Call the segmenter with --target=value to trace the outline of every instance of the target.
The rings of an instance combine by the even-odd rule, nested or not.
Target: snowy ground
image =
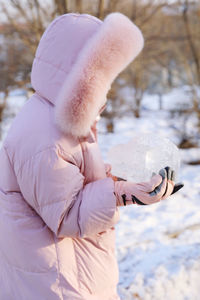
[[[116,228],[117,236],[117,254],[120,273],[120,277],[118,289],[122,300],[200,300],[200,259],[200,166],[189,166],[182,162],[194,159],[199,159],[200,155],[200,149],[181,150],[182,163],[178,181],[183,181],[185,185],[180,192],[161,203],[143,207],[137,206],[129,206],[124,208],[120,208],[121,219]],[[115,122],[115,133],[106,135],[105,131],[103,118],[99,123],[99,142],[104,160],[107,161],[107,153],[110,147],[117,144],[127,142],[134,132],[151,132],[169,138],[176,143],[180,140],[177,134],[177,128],[183,125],[181,120],[177,119],[171,119],[170,114],[165,111],[157,111],[155,102],[154,110],[144,109],[142,113],[142,118],[138,119],[131,117],[125,117]],[[19,111],[25,100],[25,96],[18,91],[10,96],[8,103],[9,107],[5,113],[6,119],[2,125],[3,133],[2,140],[3,140],[9,127],[13,117]],[[193,118],[188,124],[192,132],[195,121]],[[148,106],[148,99],[145,97],[144,102]],[[150,101],[154,101],[152,95]],[[10,115],[11,108],[13,113]]]
[[[180,150],[182,161],[179,177],[179,181],[184,182],[185,186],[179,193],[160,203],[145,207],[135,206],[129,206],[125,208],[120,208],[121,214],[121,219],[116,228],[117,234],[117,252],[120,274],[120,279],[118,289],[122,300],[136,299],[149,300],[200,300],[200,287],[199,283],[200,269],[200,166],[188,166],[182,162],[200,158],[200,149]],[[173,120],[169,119],[169,114],[165,112],[151,111],[143,113],[142,119],[126,118],[117,121],[114,134],[105,134],[103,125],[104,121],[103,118],[99,127],[99,141],[105,161],[109,162],[106,155],[109,148],[113,145],[127,142],[135,131],[144,132],[150,132],[169,138],[176,143],[178,139],[174,125],[172,126]]]

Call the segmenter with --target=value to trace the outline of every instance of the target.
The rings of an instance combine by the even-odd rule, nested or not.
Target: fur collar
[[[129,18],[120,13],[110,13],[104,20],[97,31],[86,43],[72,67],[71,71],[65,80],[56,100],[55,111],[55,121],[60,130],[65,134],[70,134],[76,137],[84,137],[89,133],[90,129],[96,118],[100,109],[106,103],[106,96],[114,80],[118,75],[139,53],[142,50],[144,42],[142,34],[138,27],[131,22]]]

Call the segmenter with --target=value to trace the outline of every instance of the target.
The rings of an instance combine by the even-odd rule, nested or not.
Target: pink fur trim
[[[87,135],[91,126],[95,120],[100,108],[106,103],[106,96],[110,88],[113,81],[117,76],[139,53],[142,50],[144,42],[142,34],[138,27],[131,22],[129,18],[120,13],[112,13],[107,16],[97,32],[89,39],[79,55],[69,75],[66,79],[56,101],[55,116],[56,123],[62,132],[78,137],[82,137]]]

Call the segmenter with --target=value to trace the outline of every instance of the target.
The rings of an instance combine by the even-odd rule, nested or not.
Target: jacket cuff
[[[110,178],[104,178],[87,184],[78,196],[82,198],[80,208],[79,214],[79,218],[80,236],[82,237],[90,235],[99,233],[108,229],[114,226],[119,220],[119,213],[117,207],[116,198],[114,194],[114,181]]]

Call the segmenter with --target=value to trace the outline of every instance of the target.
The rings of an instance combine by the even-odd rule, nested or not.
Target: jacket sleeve
[[[79,169],[74,163],[64,160],[58,153],[56,149],[49,148],[38,153],[24,164],[18,173],[17,177],[20,188],[24,198],[36,211],[51,230],[55,233],[57,237],[84,237],[99,233],[115,225],[118,220],[118,216],[116,204],[116,198],[114,194],[114,181],[110,178],[105,178],[87,184],[83,187],[84,178]]]

